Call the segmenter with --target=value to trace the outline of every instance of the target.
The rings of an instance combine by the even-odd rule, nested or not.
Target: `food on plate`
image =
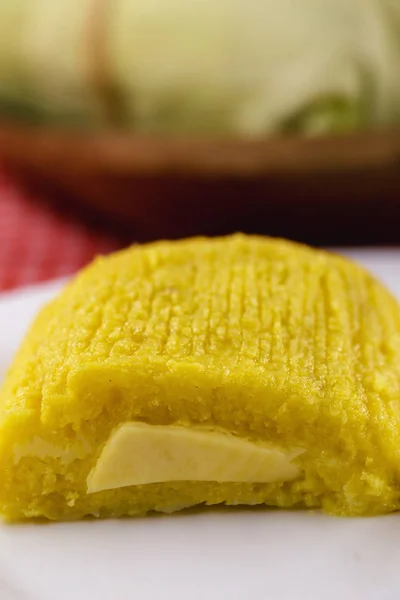
[[[145,514],[152,511],[171,512],[199,504],[264,505],[285,508],[319,508],[338,515],[373,515],[399,509],[399,474],[400,306],[388,291],[361,267],[339,256],[282,240],[238,234],[224,238],[199,238],[137,246],[99,259],[81,272],[38,316],[16,356],[0,395],[0,512],[11,520],[40,517],[56,520]]]
[[[400,3],[396,0],[223,0],[195,2],[183,0],[34,0],[3,0],[0,4],[0,114],[24,120],[89,128],[116,127],[137,132],[171,134],[197,133],[220,135],[255,136],[285,132],[316,134],[391,125],[400,123]]]

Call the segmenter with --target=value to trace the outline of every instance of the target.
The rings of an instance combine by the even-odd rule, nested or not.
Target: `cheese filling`
[[[266,483],[292,480],[300,476],[300,469],[291,461],[302,452],[298,450],[287,451],[274,446],[248,441],[226,433],[180,426],[158,426],[135,422],[128,422],[121,426],[111,434],[87,480],[87,491],[91,493],[129,486],[176,481],[205,481],[240,483]]]

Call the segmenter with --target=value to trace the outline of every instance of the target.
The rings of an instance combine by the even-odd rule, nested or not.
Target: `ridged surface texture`
[[[283,507],[314,507],[342,515],[379,514],[399,508],[399,481],[400,311],[396,300],[367,272],[343,258],[281,240],[237,235],[226,238],[188,240],[137,246],[96,261],[86,269],[38,316],[14,361],[0,395],[0,510],[10,519],[44,516],[53,519],[144,514],[152,510],[169,511],[201,503],[260,504]],[[253,441],[305,449],[293,462],[302,470],[296,481],[269,484],[180,482],[143,485],[87,494],[86,480],[111,432],[122,423],[137,420],[159,425],[170,424],[216,428]]]

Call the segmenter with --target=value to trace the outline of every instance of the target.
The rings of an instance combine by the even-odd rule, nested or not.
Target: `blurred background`
[[[229,0],[194,2],[183,0],[0,0],[0,291],[70,275],[97,256],[136,242],[196,235],[221,235],[237,231],[279,236],[321,246],[400,246],[400,2],[396,0]]]

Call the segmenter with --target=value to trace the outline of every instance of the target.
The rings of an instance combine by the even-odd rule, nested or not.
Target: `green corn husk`
[[[45,121],[73,124],[86,124],[96,121],[99,117],[98,101],[95,91],[91,88],[88,73],[87,27],[93,0],[13,0],[9,1],[3,0],[0,4],[0,97],[1,107],[4,112],[23,118],[40,122]]]
[[[171,134],[200,132],[214,134],[257,135],[285,132],[316,134],[400,123],[400,0],[239,0],[204,0],[200,2],[184,0],[90,0],[3,0],[0,4],[0,112],[32,120],[83,126],[116,126],[137,131]],[[97,26],[102,39],[92,37]]]

